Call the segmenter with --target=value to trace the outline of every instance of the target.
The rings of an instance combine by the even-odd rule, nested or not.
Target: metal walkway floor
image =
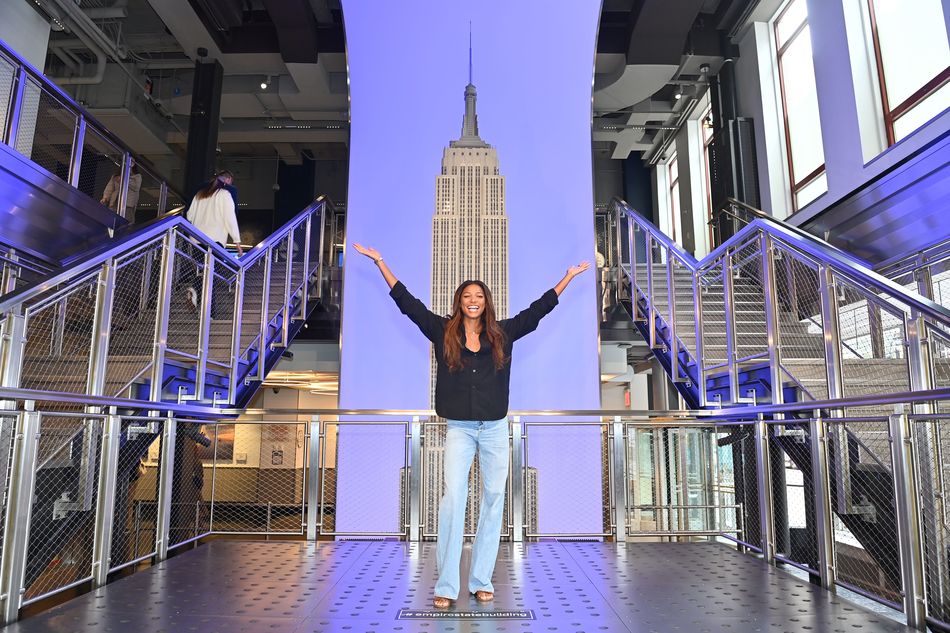
[[[397,619],[416,610],[429,610],[435,578],[435,544],[354,541],[309,543],[295,542],[215,541],[6,628],[5,633],[70,632],[204,633],[427,632],[457,633],[548,632],[625,633],[799,631],[862,633],[909,631],[907,627],[798,579],[755,558],[718,544],[547,542],[501,545],[495,576],[496,600],[486,607],[463,595],[451,611],[425,619]],[[522,614],[531,610],[534,619],[487,619],[489,611]],[[470,549],[463,553],[463,580],[466,576]]]

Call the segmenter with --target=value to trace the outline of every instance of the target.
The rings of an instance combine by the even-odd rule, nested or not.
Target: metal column
[[[104,422],[100,462],[97,503],[94,534],[93,559],[93,585],[99,587],[106,584],[111,563],[111,553],[113,537],[116,484],[120,443],[121,419],[113,407]]]
[[[809,422],[809,434],[815,508],[815,519],[817,527],[817,539],[819,563],[819,574],[822,586],[831,591],[835,591],[836,575],[834,564],[834,547],[833,518],[830,494],[830,481],[828,463],[828,437],[826,423],[819,415],[817,410],[815,416]]]
[[[923,546],[920,529],[920,516],[919,495],[914,451],[915,447],[910,419],[907,414],[900,410],[889,418],[889,424],[894,481],[897,534],[900,551],[903,605],[908,625],[919,630],[926,630],[926,600],[924,579]]]
[[[773,502],[771,468],[767,424],[761,414],[756,419],[754,428],[756,459],[758,497],[762,553],[766,561],[771,564],[775,564],[774,509]]]
[[[511,492],[512,496],[510,504],[512,520],[511,542],[522,542],[525,529],[525,486],[526,470],[524,461],[522,424],[520,415],[510,419],[511,439]]]
[[[422,509],[421,499],[422,495],[422,425],[419,416],[413,416],[410,425],[410,453],[409,476],[409,540],[415,542],[421,541]]]
[[[177,421],[173,416],[169,415],[164,422],[161,446],[161,464],[159,474],[157,501],[156,534],[156,560],[161,561],[167,558],[170,536],[169,532],[172,509],[172,502],[173,478],[175,467],[175,452],[177,425]]]
[[[314,415],[308,425],[307,498],[306,534],[308,541],[315,541],[318,534],[318,529],[322,523],[321,502],[322,472],[321,467],[321,424],[319,415]]]
[[[620,416],[614,416],[612,424],[612,441],[609,453],[610,459],[609,467],[612,476],[614,505],[612,518],[615,528],[614,534],[616,542],[625,542],[627,537],[627,501],[626,449],[624,433],[625,427]]]

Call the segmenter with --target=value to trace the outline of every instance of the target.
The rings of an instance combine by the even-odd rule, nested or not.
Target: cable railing
[[[618,282],[630,288],[632,314],[652,348],[665,350],[673,380],[692,389],[696,406],[738,404],[764,400],[784,404],[786,383],[801,385],[817,400],[835,400],[855,395],[926,391],[947,385],[950,377],[950,311],[871,270],[862,261],[806,233],[759,215],[700,262],[620,200],[614,208],[625,257]]]
[[[140,210],[137,220],[158,217],[171,208],[184,204],[183,196],[145,160],[137,156],[120,140],[61,89],[0,40],[0,141],[48,172],[97,201],[103,200],[116,213],[130,222],[136,222],[136,210]]]
[[[322,278],[334,248],[327,239],[326,224],[333,216],[331,203],[322,197],[238,260],[177,215],[154,221],[84,256],[61,271],[0,299],[3,338],[0,344],[0,375],[4,387],[40,392],[58,392],[89,396],[121,397],[129,401],[197,401],[216,405],[240,402],[245,386],[259,383],[293,337],[325,290]]]

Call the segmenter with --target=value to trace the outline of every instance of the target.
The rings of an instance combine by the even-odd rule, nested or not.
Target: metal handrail
[[[57,85],[49,80],[44,74],[0,39],[0,59],[6,59],[14,69],[14,82],[8,120],[16,124],[19,118],[22,91],[15,88],[28,79],[40,86],[42,90],[51,94],[69,111],[77,117],[77,127],[81,129],[92,129],[111,144],[122,150],[124,157],[121,167],[123,172],[127,172],[130,159],[134,159],[140,170],[160,183],[161,190],[159,207],[156,212],[160,215],[164,210],[161,206],[167,198],[168,192],[174,192],[180,199],[185,197],[168,180],[159,177],[157,168],[145,158],[134,153],[131,148]],[[0,142],[6,142],[16,137],[17,129],[11,126],[8,137],[0,131]],[[124,201],[128,183],[127,173],[123,180],[123,190],[118,198]],[[117,209],[117,214],[124,217],[126,209]],[[77,160],[81,159],[82,152],[78,151]]]

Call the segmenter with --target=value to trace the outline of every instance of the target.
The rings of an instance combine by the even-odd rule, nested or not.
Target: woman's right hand
[[[360,253],[368,257],[375,262],[383,258],[382,257],[378,250],[370,247],[366,247],[354,242],[353,247]]]

